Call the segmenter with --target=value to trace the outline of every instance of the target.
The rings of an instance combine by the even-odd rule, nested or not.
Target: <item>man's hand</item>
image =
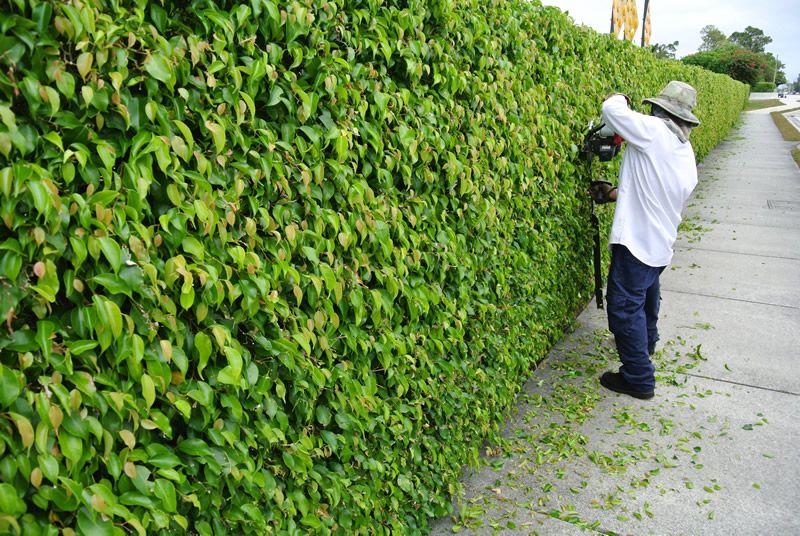
[[[617,188],[608,181],[601,180],[591,182],[590,194],[594,202],[598,204],[602,204],[616,201],[617,197]]]

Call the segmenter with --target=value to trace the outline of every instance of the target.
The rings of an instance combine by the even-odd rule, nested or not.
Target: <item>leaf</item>
[[[34,430],[29,420],[25,417],[19,414],[13,412],[9,412],[8,415],[14,422],[17,428],[18,433],[20,436],[24,448],[28,448],[33,444],[34,438]]]
[[[224,353],[226,356],[228,364],[234,376],[237,378],[240,376],[242,370],[243,364],[241,353],[231,347],[227,346],[224,349]]]
[[[0,170],[0,190],[7,199],[11,194],[11,190],[14,180],[14,176],[12,167],[8,166]]]
[[[151,56],[144,66],[148,73],[156,79],[166,84],[169,89],[172,90],[174,85],[174,72],[168,60],[162,55],[157,53]]]
[[[114,526],[110,519],[105,521],[101,515],[91,515],[86,507],[79,509],[77,520],[77,524],[83,536],[114,536]]]
[[[302,249],[306,257],[315,265],[319,264],[319,260],[318,255],[316,250],[312,248],[307,246],[303,246]]]
[[[52,405],[48,411],[48,416],[51,425],[57,434],[63,420],[63,412],[57,405]]]
[[[21,516],[25,513],[27,509],[26,505],[19,497],[16,490],[13,485],[3,482],[5,483],[0,483],[0,512],[4,513],[13,518],[17,518]]]
[[[102,285],[112,294],[124,294],[130,297],[132,296],[131,289],[125,281],[115,274],[109,273],[103,273],[94,276],[93,280]]]
[[[46,362],[50,361],[51,350],[52,346],[51,336],[55,330],[55,325],[49,321],[44,320],[37,323],[36,337],[36,341],[40,348],[43,356]]]
[[[294,456],[288,451],[284,451],[282,454],[282,458],[284,463],[289,469],[295,473],[301,473],[305,472],[305,468],[301,461],[298,457]]]
[[[338,442],[336,435],[332,432],[328,430],[321,430],[320,435],[323,439],[331,448],[334,452],[337,450]]]
[[[311,354],[311,349],[310,344],[307,338],[303,335],[298,333],[293,333],[292,337],[303,349],[307,354]]]
[[[406,475],[400,474],[397,478],[398,485],[401,489],[407,493],[411,493],[413,489],[413,485]]]
[[[33,198],[35,207],[39,213],[46,216],[52,204],[52,202],[48,191],[42,182],[37,180],[27,181],[26,185]]]
[[[142,393],[145,400],[145,404],[147,409],[151,407],[155,400],[155,385],[153,379],[147,374],[143,374],[141,379]]]
[[[223,153],[225,148],[226,140],[226,136],[225,129],[219,124],[215,122],[211,121],[206,121],[205,124],[206,128],[211,132],[213,140],[215,145],[215,149],[217,153]]]
[[[192,439],[187,439],[178,444],[178,450],[192,456],[212,456],[213,454],[206,442],[198,438],[190,438]]]
[[[105,257],[115,272],[118,272],[121,262],[121,250],[119,244],[113,239],[109,237],[102,237],[97,240]]]
[[[58,483],[59,469],[58,460],[54,457],[47,454],[40,454],[38,458],[39,466],[41,469],[44,476],[54,484]]]
[[[316,409],[316,416],[319,423],[323,426],[327,426],[330,422],[331,416],[330,410],[324,406],[318,406]]]
[[[159,340],[159,346],[162,354],[168,363],[171,361],[173,353],[173,349],[172,345],[170,341],[165,339]]]
[[[86,80],[86,77],[91,70],[94,58],[91,52],[84,52],[77,57],[76,64],[79,73],[84,80]]]
[[[5,254],[0,254],[0,276],[3,276],[10,281],[16,281],[22,267],[23,261],[21,256],[12,251],[6,251]]]
[[[55,131],[50,131],[41,138],[55,144],[59,149],[63,151],[63,143],[61,138],[59,134]]]
[[[11,138],[8,134],[4,132],[0,132],[0,152],[6,157],[8,157],[11,151],[12,147],[12,143]]]
[[[175,467],[183,465],[177,455],[170,452],[162,452],[151,456],[150,456],[147,462],[152,465],[164,469],[171,469]]]
[[[208,362],[209,357],[212,353],[213,345],[210,338],[203,332],[199,332],[195,337],[195,345],[198,355],[198,362],[197,367],[198,373],[201,373],[206,366]]]
[[[150,510],[156,509],[152,500],[148,497],[136,491],[128,491],[119,496],[120,503],[133,506],[140,506]]]
[[[162,502],[164,509],[169,512],[176,512],[177,507],[177,503],[174,485],[169,480],[161,479],[156,479],[154,493]]]
[[[352,417],[348,414],[343,412],[338,412],[335,416],[335,420],[342,430],[348,431],[354,428],[356,424]]]
[[[69,100],[74,96],[75,88],[75,80],[73,76],[69,73],[64,71],[60,71],[56,78],[56,86],[61,93]]]
[[[50,105],[51,110],[50,115],[51,118],[57,114],[60,109],[60,98],[58,92],[53,88],[49,86],[45,86],[45,93],[47,96],[47,101]]]
[[[186,143],[188,152],[191,153],[193,149],[194,142],[194,138],[192,132],[186,124],[176,119],[172,121],[178,128]]]
[[[80,460],[83,454],[83,444],[80,438],[74,436],[67,432],[62,430],[58,437],[58,444],[64,456],[74,464],[77,464]]]
[[[182,241],[182,246],[184,250],[195,257],[198,261],[203,262],[204,256],[205,251],[203,245],[195,237],[188,236]]]
[[[120,437],[128,448],[128,449],[133,450],[136,444],[136,440],[134,434],[128,430],[124,429],[119,431],[119,435]]]
[[[53,11],[52,5],[45,3],[40,3],[34,7],[31,18],[36,24],[36,31],[39,33],[43,33],[49,26]]]
[[[108,299],[104,299],[104,303],[107,314],[108,323],[114,338],[120,337],[123,328],[121,311],[116,303]]]
[[[10,368],[5,366],[0,363],[0,408],[6,408],[10,406],[13,401],[17,399],[22,390],[23,377],[20,373]]]

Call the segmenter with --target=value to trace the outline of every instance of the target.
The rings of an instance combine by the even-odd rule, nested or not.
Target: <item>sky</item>
[[[796,81],[800,72],[800,1],[794,0],[650,0],[652,30],[650,44],[670,44],[678,40],[676,59],[697,52],[702,41],[700,31],[704,26],[713,25],[727,36],[751,26],[762,29],[774,41],[766,46],[766,51],[777,55],[779,60],[786,65],[783,69],[788,81]],[[542,4],[557,7],[564,11],[568,11],[577,24],[582,24],[601,32],[609,32],[613,0],[542,0]],[[641,18],[646,0],[636,0],[640,23],[633,43],[641,44]]]

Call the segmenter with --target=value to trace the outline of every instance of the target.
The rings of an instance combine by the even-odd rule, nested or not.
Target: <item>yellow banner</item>
[[[616,36],[622,31],[624,40],[633,40],[639,25],[638,18],[636,0],[613,0],[612,9],[612,34]]]

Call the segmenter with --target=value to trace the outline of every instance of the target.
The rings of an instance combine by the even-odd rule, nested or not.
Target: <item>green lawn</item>
[[[772,112],[771,115],[776,125],[779,129],[783,137],[786,141],[800,141],[800,132],[784,115],[785,113],[800,110],[800,108],[796,108],[780,112]]]
[[[784,103],[777,99],[769,99],[767,100],[759,100],[749,101],[745,107],[743,111],[750,111],[773,107],[780,106],[784,105]]]

